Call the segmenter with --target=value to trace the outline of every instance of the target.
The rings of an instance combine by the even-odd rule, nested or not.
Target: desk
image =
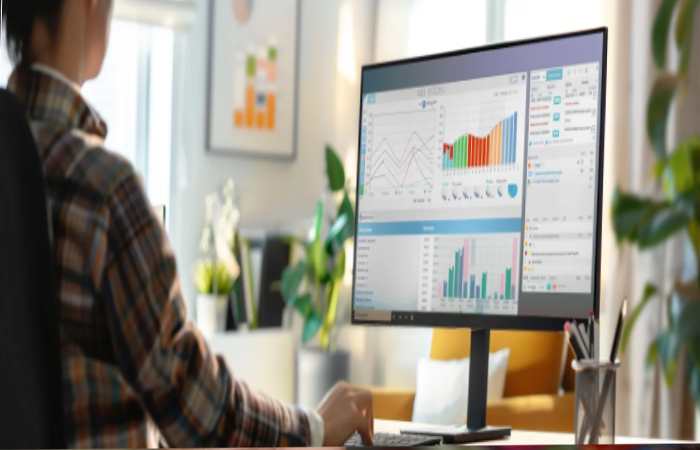
[[[513,430],[511,434],[510,438],[491,441],[484,441],[465,445],[574,445],[574,437],[573,433],[539,432],[533,431]],[[407,422],[375,419],[374,432],[399,433],[401,429],[417,425]],[[659,439],[639,438],[617,436],[615,443],[618,444],[685,444],[690,443],[686,441],[668,441]]]

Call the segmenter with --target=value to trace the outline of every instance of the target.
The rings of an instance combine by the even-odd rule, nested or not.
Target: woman
[[[24,105],[40,153],[47,182],[61,314],[61,354],[66,444],[70,447],[152,447],[162,439],[170,446],[339,445],[356,429],[371,443],[372,417],[370,393],[342,384],[331,390],[316,411],[307,411],[278,403],[252,392],[244,383],[234,379],[222,360],[212,355],[200,333],[187,321],[173,254],[130,163],[103,148],[107,126],[81,95],[81,84],[98,76],[105,56],[112,6],[112,0],[5,0],[2,15],[10,54],[16,66],[7,86]]]

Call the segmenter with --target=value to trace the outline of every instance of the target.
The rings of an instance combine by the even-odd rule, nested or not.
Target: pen
[[[591,312],[588,319],[589,323],[588,332],[589,346],[589,350],[591,354],[591,357],[595,359],[598,356],[593,352],[594,347],[595,335],[595,328],[596,324],[593,312]]]
[[[602,425],[601,425],[603,409],[609,391],[612,383],[612,374],[609,370],[605,376],[599,401],[598,402],[598,407],[591,425],[592,428],[589,442],[597,444],[599,437]],[[622,329],[627,310],[627,300],[625,299],[622,304],[619,313],[613,342],[610,354],[610,363],[614,363],[616,358]]]
[[[586,326],[591,324],[584,325],[583,321],[577,323],[578,330],[580,335],[582,338],[582,342],[584,346],[586,353],[590,354],[591,352],[591,348],[590,343],[587,339],[589,335],[589,330]]]
[[[624,299],[620,310],[616,327],[615,332],[613,343],[611,348],[610,357],[610,362],[614,363],[617,356],[618,349],[624,320],[626,316],[627,310],[627,299]]]
[[[581,350],[582,358],[580,359],[590,359],[590,356],[583,342],[583,340],[579,332],[578,327],[574,325],[575,326],[569,326],[570,334],[573,336],[574,340],[578,345]]]
[[[566,334],[566,338],[573,349],[577,360],[586,359],[582,349],[576,340],[571,338],[572,330],[571,332],[572,327],[570,322],[565,322],[564,329]]]

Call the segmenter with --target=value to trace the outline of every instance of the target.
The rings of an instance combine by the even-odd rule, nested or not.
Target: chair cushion
[[[504,397],[539,394],[557,394],[561,385],[561,370],[564,354],[564,342],[563,333],[555,332],[511,331],[496,330],[491,332],[490,341],[490,352],[494,352],[504,348],[510,348],[510,355]],[[463,329],[445,329],[435,328],[433,334],[430,355],[432,359],[460,359],[470,356],[470,331]]]
[[[561,432],[573,432],[574,398],[574,393],[567,393],[563,395],[536,395],[506,398],[487,406],[487,422],[491,425],[509,425],[516,429]],[[392,420],[411,421],[412,411],[415,395],[414,391],[403,389],[381,388],[371,387],[375,418]]]
[[[506,425],[519,430],[547,431],[556,432],[573,432],[574,414],[574,393],[567,393],[563,395],[545,395],[541,394],[506,398],[487,406],[487,421],[490,426]]]

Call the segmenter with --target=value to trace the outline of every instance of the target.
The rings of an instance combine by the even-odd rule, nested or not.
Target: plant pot
[[[208,336],[225,331],[226,323],[226,319],[228,308],[228,296],[224,295],[198,294],[196,307],[197,319],[197,325],[199,329],[204,335]]]
[[[340,350],[328,352],[318,348],[307,348],[303,347],[297,350],[296,369],[296,398],[299,405],[308,408],[314,408],[318,405],[325,395],[337,382],[350,379],[350,355],[348,351]]]
[[[261,392],[275,399],[288,403],[294,403],[295,385],[294,373],[295,367],[295,347],[297,335],[293,331],[280,328],[268,328],[242,332],[229,332],[217,334],[208,340],[212,352],[223,357],[228,366],[234,372],[234,377],[245,382],[253,389]]]

